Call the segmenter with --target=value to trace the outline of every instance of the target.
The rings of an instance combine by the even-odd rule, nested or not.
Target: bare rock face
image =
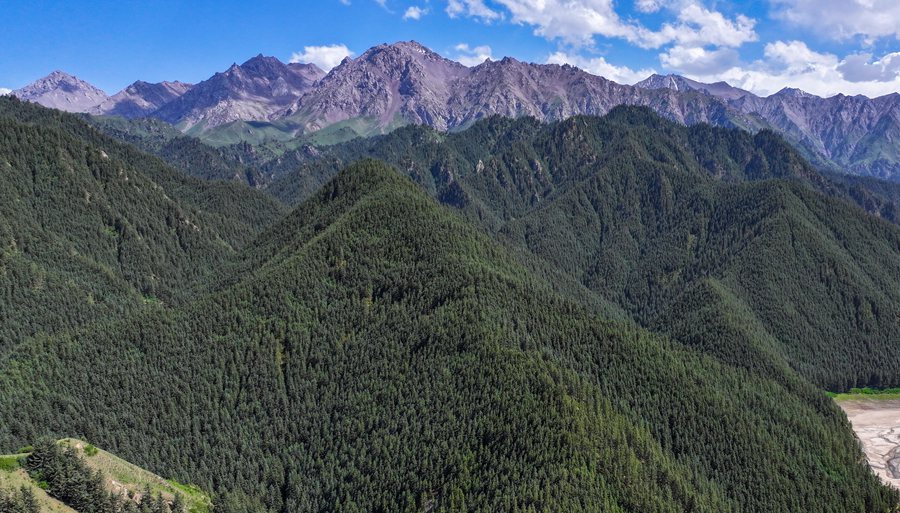
[[[234,64],[228,69],[194,86],[182,95],[162,106],[151,115],[187,130],[199,125],[205,130],[234,121],[269,121],[275,113],[283,110],[290,105],[323,76],[324,72],[312,64],[284,64],[275,58],[259,55],[240,65]]]
[[[107,99],[106,93],[87,82],[61,71],[54,71],[49,75],[11,93],[21,100],[37,103],[46,107],[53,108],[69,112],[85,112]]]
[[[131,119],[145,117],[187,92],[193,85],[177,81],[173,82],[150,83],[137,81],[118,93],[108,98],[98,105],[90,109],[89,113],[97,115],[115,115]]]
[[[469,75],[469,69],[458,63],[444,58],[415,42],[404,42],[391,45],[382,45],[372,48],[356,59],[346,59],[318,83],[314,88],[282,113],[290,119],[298,121],[305,131],[314,131],[342,121],[363,118],[377,128],[409,123],[426,124],[441,129],[448,129],[448,103],[457,82]]]
[[[634,85],[644,89],[667,89],[677,91],[696,91],[708,94],[715,97],[726,100],[735,100],[753,94],[748,91],[734,87],[724,82],[718,82],[711,84],[699,82],[677,75],[661,75],[655,74],[642,81]]]
[[[406,123],[425,124],[444,131],[462,128],[482,118],[494,115],[513,117],[530,116],[543,121],[558,120],[581,114],[603,115],[618,104],[650,105],[667,117],[685,123],[710,122],[732,126],[732,116],[720,100],[709,95],[675,93],[668,90],[651,90],[622,85],[569,66],[530,64],[507,58],[497,62],[487,61],[471,69],[444,58],[415,42],[403,42],[375,47],[356,59],[347,59],[282,114],[305,132],[315,131],[340,122],[354,120],[363,133],[380,133]]]

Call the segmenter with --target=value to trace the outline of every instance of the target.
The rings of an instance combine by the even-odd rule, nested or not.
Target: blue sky
[[[837,93],[877,95],[900,91],[900,2],[881,0],[771,0],[759,2],[727,0],[327,0],[281,1],[67,1],[63,2],[6,0],[0,25],[0,88],[15,89],[58,68],[78,76],[112,94],[137,79],[150,81],[173,80],[196,82],[260,53],[280,58],[310,60],[328,68],[348,52],[355,56],[380,43],[414,39],[446,56],[472,65],[487,57],[497,59],[507,56],[534,62],[566,62],[623,83],[632,83],[652,72],[681,74],[704,81],[724,80],[760,94],[770,94],[787,85],[825,96]]]

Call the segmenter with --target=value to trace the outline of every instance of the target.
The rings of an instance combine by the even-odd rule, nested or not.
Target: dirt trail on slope
[[[900,399],[852,399],[838,402],[839,406],[844,410],[853,427],[854,431],[861,442],[868,461],[875,472],[882,480],[896,488],[900,489]]]

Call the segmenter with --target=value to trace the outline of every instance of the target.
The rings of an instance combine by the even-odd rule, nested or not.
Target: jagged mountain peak
[[[785,87],[771,96],[778,97],[783,97],[806,98],[817,98],[822,99],[819,96],[809,93],[798,88],[789,87]]]
[[[675,74],[662,75],[658,74],[654,74],[634,85],[637,87],[647,89],[668,89],[676,91],[696,91],[708,94],[721,99],[728,100],[735,100],[747,96],[754,96],[750,92],[733,86],[724,81],[720,81],[712,83],[705,83],[694,80]]]
[[[456,84],[471,72],[468,68],[457,62],[445,58],[414,41],[377,45],[354,59],[346,58],[318,83],[315,89],[302,97],[284,113],[311,132],[337,122],[357,118],[367,118],[375,131],[409,122],[434,126],[443,129],[448,128],[448,104]]]
[[[368,51],[390,50],[425,55],[430,55],[439,56],[430,49],[414,40],[410,40],[408,41],[400,41],[392,43],[385,43],[372,48]]]
[[[637,83],[636,86],[648,89],[668,88],[677,90],[685,88],[689,88],[693,89],[693,85],[699,83],[682,76],[674,74],[660,75],[662,74],[653,74],[645,79]]]
[[[65,80],[79,80],[77,77],[61,70],[54,70],[45,77],[35,82],[42,82],[40,81],[49,82],[57,82]]]
[[[315,65],[295,64],[286,64],[275,57],[260,54],[239,65],[234,63],[226,71],[217,73],[210,78],[196,85],[183,95],[159,108],[151,115],[187,130],[199,125],[205,130],[236,121],[268,121],[275,113],[280,112],[295,101],[325,74]]]
[[[106,93],[89,83],[75,76],[60,70],[56,70],[28,85],[11,93],[22,100],[30,101],[48,107],[71,112],[86,112],[92,107],[104,101],[107,97]]]
[[[271,56],[265,56],[261,53],[256,56],[249,59],[239,66],[238,67],[243,71],[258,72],[263,73],[288,67],[287,65],[275,57]]]
[[[139,80],[126,87],[125,91],[134,91],[138,92],[158,87],[160,86],[175,89],[181,89],[184,91],[191,88],[193,84],[177,81],[164,81],[157,83],[152,83],[141,80]]]
[[[415,41],[402,41],[394,43],[378,45],[368,50],[357,59],[353,59],[349,62],[369,62],[387,64],[396,64],[408,62],[427,63],[439,63],[450,67],[465,68],[462,64],[444,57]]]

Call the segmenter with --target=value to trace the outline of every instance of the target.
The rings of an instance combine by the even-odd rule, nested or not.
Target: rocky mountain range
[[[136,117],[156,117],[200,138],[238,122],[248,121],[289,138],[330,129],[344,129],[343,137],[383,133],[406,124],[425,124],[441,130],[459,130],[488,115],[531,116],[546,122],[580,114],[601,115],[621,104],[649,106],[665,117],[688,125],[701,122],[756,131],[767,127],[781,133],[815,163],[830,170],[900,180],[900,93],[874,98],[840,95],[824,98],[788,88],[765,98],[722,82],[706,84],[675,75],[654,75],[633,86],[619,84],[568,65],[536,64],[506,58],[469,67],[443,57],[414,41],[375,46],[355,59],[348,58],[328,73],[311,64],[286,64],[273,57],[258,56],[230,68],[192,87],[179,83],[146,84],[138,82],[107,100],[103,92],[78,79],[57,72],[13,94],[25,99],[64,110]]]
[[[896,180],[900,178],[900,95],[896,93],[872,99],[860,95],[850,96],[839,94],[825,99],[794,88],[787,88],[767,97],[761,97],[721,82],[714,84],[704,84],[674,75],[664,76],[654,75],[635,85],[642,88],[702,92],[722,100],[731,110],[760,119],[766,126],[779,132],[801,149],[816,163],[835,166],[853,174],[868,175]]]
[[[734,87],[723,81],[717,82],[712,84],[708,84],[696,81],[677,75],[662,75],[655,74],[634,85],[644,89],[666,89],[678,91],[697,91],[709,94],[718,98],[729,100],[734,100],[749,95],[753,94],[748,91]]]
[[[285,64],[275,58],[259,55],[239,65],[234,64],[224,72],[217,73],[212,77],[196,85],[183,95],[161,107],[151,115],[173,124],[184,130],[197,128],[205,130],[236,121],[272,121],[273,115],[285,109],[326,74],[314,64]]]
[[[744,125],[717,100],[697,93],[685,94],[668,90],[647,90],[619,84],[571,66],[531,64],[507,57],[499,61],[489,61],[471,68],[444,58],[414,41],[373,47],[355,60],[346,59],[284,113],[286,119],[303,132],[315,131],[344,121],[361,120],[356,126],[365,133],[381,132],[402,124],[425,124],[443,130],[462,129],[480,119],[493,115],[513,117],[531,116],[543,121],[558,120],[580,114],[604,114],[617,105],[626,104],[650,106],[665,116],[683,123],[708,122],[723,125]]]

